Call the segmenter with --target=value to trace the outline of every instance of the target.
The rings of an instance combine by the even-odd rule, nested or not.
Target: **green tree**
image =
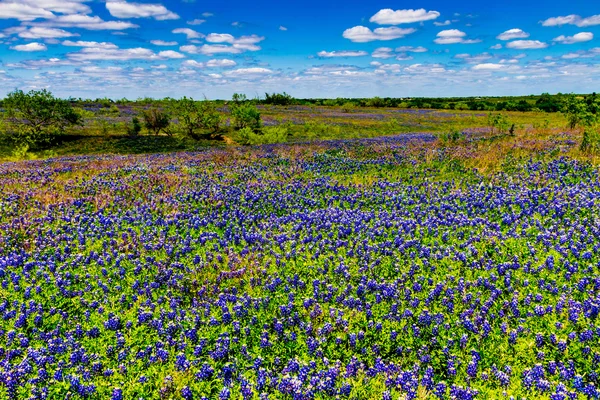
[[[170,115],[156,108],[152,108],[143,112],[144,123],[146,128],[151,132],[157,135],[162,131],[171,137],[172,131],[169,129],[170,125]]]
[[[5,117],[7,125],[7,131],[17,146],[27,148],[51,141],[54,136],[63,133],[67,127],[81,123],[81,117],[72,106],[70,101],[54,97],[50,91],[44,90],[33,90],[27,93],[20,90],[16,90],[8,94],[3,103],[6,112]]]
[[[262,125],[260,112],[254,104],[247,100],[246,95],[235,93],[232,98],[233,102],[230,106],[230,109],[234,127],[239,130],[245,128],[249,128],[257,131]]]

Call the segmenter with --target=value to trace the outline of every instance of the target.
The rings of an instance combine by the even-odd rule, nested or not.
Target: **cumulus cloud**
[[[572,36],[568,36],[562,35],[557,37],[553,39],[554,42],[558,42],[564,44],[572,44],[585,42],[593,40],[594,36],[592,32],[581,32]]]
[[[420,53],[429,51],[427,49],[427,48],[420,46],[416,47],[410,46],[402,46],[396,48],[395,51],[400,52],[409,52]]]
[[[505,40],[510,40],[527,38],[531,35],[530,34],[522,30],[517,28],[513,28],[506,31],[502,33],[497,36],[497,39],[507,41]]]
[[[472,66],[472,70],[476,70],[493,71],[502,69],[506,66],[505,65],[493,63],[483,63]]]
[[[226,76],[244,77],[247,76],[256,76],[272,74],[273,72],[271,69],[258,67],[254,67],[250,68],[243,68],[225,72],[223,74]]]
[[[111,60],[116,61],[139,60],[155,60],[174,59],[185,58],[183,54],[173,51],[162,51],[157,54],[152,51],[152,50],[144,48],[134,48],[126,49],[99,47],[84,47],[83,49],[77,52],[67,54],[67,57],[71,60],[83,62],[86,61],[94,61]]]
[[[518,40],[507,43],[506,46],[507,48],[516,49],[543,49],[548,47],[548,44],[537,40]]]
[[[466,39],[467,34],[457,29],[452,29],[448,30],[444,30],[438,33],[437,38],[433,41],[437,44],[468,44],[479,43],[481,40]]]
[[[547,27],[567,25],[574,25],[580,27],[584,27],[600,25],[600,14],[591,16],[586,18],[582,18],[581,16],[572,14],[573,15],[555,17],[549,18],[544,21],[542,21],[542,25]]]
[[[155,40],[151,40],[151,42],[150,43],[155,45],[158,46],[174,46],[178,45],[178,42],[174,41]]]
[[[383,47],[375,49],[371,55],[374,58],[379,58],[384,59],[391,58],[395,56],[394,51],[394,49],[387,47]]]
[[[0,5],[0,19],[16,19],[22,21],[32,21],[41,18],[53,18],[54,14],[46,9],[36,6],[32,6],[28,4],[19,2],[2,2]]]
[[[412,28],[403,29],[395,27],[383,28],[377,28],[372,31],[368,28],[363,26],[356,26],[343,31],[343,37],[357,43],[362,43],[380,40],[384,41],[402,38],[417,31]]]
[[[110,0],[106,3],[106,8],[113,17],[125,19],[134,18],[153,18],[157,20],[175,20],[180,18],[178,15],[170,11],[164,6],[160,4],[130,3],[120,0],[116,1]]]
[[[61,29],[41,27],[32,27],[28,29],[24,28],[21,32],[17,33],[19,37],[27,39],[53,39],[71,37],[80,35],[73,33]]]
[[[503,48],[503,45],[501,44],[497,44],[492,46],[491,45],[490,49],[498,50]]]
[[[173,59],[179,59],[187,57],[183,54],[172,50],[168,50],[166,51],[162,51],[158,53],[158,56],[162,58]]]
[[[195,25],[200,25],[206,22],[206,20],[202,19],[196,19],[188,21],[187,20],[187,24],[190,25],[197,26]]]
[[[66,40],[62,42],[63,47],[64,46],[73,47],[93,47],[98,48],[115,49],[119,48],[115,44],[107,42],[84,41],[76,41]]]
[[[316,54],[322,58],[326,58],[347,57],[359,57],[368,55],[369,54],[365,51],[329,51],[331,52],[326,51],[322,51]]]
[[[370,18],[370,22],[382,25],[395,25],[433,20],[439,17],[440,13],[436,11],[427,11],[424,9],[409,9],[397,10],[395,11],[391,9],[382,9]]]
[[[22,52],[28,52],[43,51],[47,50],[47,48],[45,44],[36,42],[32,42],[27,44],[21,45],[12,46],[11,49]]]
[[[439,27],[443,26],[447,26],[451,24],[453,22],[449,20],[447,20],[443,22],[434,22],[434,25]]]
[[[281,26],[280,25],[279,30],[283,31],[287,31],[288,29],[288,28],[284,26]]]
[[[248,51],[256,51],[261,50],[261,46],[256,45],[265,39],[264,37],[255,35],[243,36],[237,38],[229,34],[222,34],[212,33],[206,36],[206,41],[210,43],[219,43],[217,44],[207,44],[200,46],[190,45],[180,47],[180,50],[192,54],[199,54],[210,55],[222,53],[239,54]]]
[[[204,35],[191,29],[187,28],[179,28],[172,30],[172,33],[177,34],[182,34],[186,35],[187,39],[196,39],[204,37]]]
[[[187,67],[198,68],[228,68],[236,66],[238,64],[234,61],[229,59],[212,59],[205,63],[194,60],[188,60],[181,64]]]
[[[71,15],[62,15],[47,21],[35,23],[36,26],[41,26],[65,28],[77,28],[89,30],[116,30],[116,31],[140,27],[137,25],[123,21],[104,21],[99,17],[80,14],[73,14]]]

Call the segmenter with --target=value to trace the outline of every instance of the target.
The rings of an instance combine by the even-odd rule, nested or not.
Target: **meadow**
[[[288,125],[288,143],[238,147],[234,132],[229,139],[192,141],[164,135],[127,137],[122,134],[99,134],[88,127],[103,121],[116,128],[123,111],[113,117],[88,115],[87,132],[61,145],[0,164],[0,398],[15,399],[432,399],[594,399],[600,397],[600,335],[599,222],[600,181],[597,156],[581,151],[582,130],[568,129],[564,114],[505,112],[514,132],[497,131],[487,112],[374,108],[345,111],[333,106],[261,106],[263,125]]]

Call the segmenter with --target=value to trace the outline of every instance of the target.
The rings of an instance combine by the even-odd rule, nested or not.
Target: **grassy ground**
[[[460,111],[381,108],[361,108],[348,112],[339,107],[311,106],[260,106],[264,126],[286,124],[289,128],[288,142],[295,142],[377,137],[413,133],[431,133],[440,137],[452,131],[464,133],[463,138],[458,145],[446,143],[442,145],[452,147],[457,157],[465,160],[468,165],[485,170],[493,169],[509,155],[516,157],[543,151],[568,151],[572,153],[573,143],[580,140],[579,133],[567,130],[565,117],[561,113],[522,112],[503,112],[510,124],[514,126],[515,136],[502,135],[490,127],[489,114],[481,111]],[[84,125],[71,130],[55,144],[42,149],[30,151],[24,156],[16,157],[13,148],[7,143],[0,143],[0,161],[14,161],[20,159],[43,159],[60,156],[110,154],[141,154],[199,150],[207,147],[236,145],[239,139],[235,131],[228,129],[220,139],[197,141],[178,136],[169,137],[165,135],[153,136],[144,132],[138,137],[126,136],[126,126],[139,110],[124,108],[109,114],[96,111],[84,111]]]

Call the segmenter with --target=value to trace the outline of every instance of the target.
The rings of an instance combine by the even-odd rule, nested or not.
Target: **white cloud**
[[[163,58],[172,59],[179,59],[187,57],[185,55],[175,51],[171,50],[166,50],[168,51],[162,51],[158,53],[158,56]]]
[[[0,19],[16,19],[22,21],[32,21],[39,18],[53,18],[54,14],[46,9],[35,6],[28,5],[21,2],[2,2],[0,5]]]
[[[193,19],[195,20],[187,21],[188,26],[189,25],[194,25],[192,26],[200,25],[206,22],[206,20],[202,19]]]
[[[281,26],[280,25],[279,30],[283,31],[287,31],[288,29],[288,28],[284,26]]]
[[[204,12],[202,15],[203,17],[208,18],[214,16],[214,14],[210,12]]]
[[[443,26],[447,26],[451,24],[452,22],[449,20],[447,20],[443,22],[434,22],[434,25],[439,27]]]
[[[343,37],[357,43],[362,43],[380,40],[384,41],[402,38],[409,34],[416,32],[416,29],[411,28],[403,29],[395,27],[383,28],[377,28],[372,31],[368,28],[363,26],[356,26],[343,31]]]
[[[180,47],[180,50],[192,54],[199,54],[210,55],[223,53],[238,54],[248,51],[257,51],[262,49],[257,44],[265,39],[264,37],[255,35],[243,36],[237,38],[229,34],[221,34],[211,33],[206,38],[207,42],[212,43],[227,43],[227,45],[221,44],[206,44],[201,46],[189,45]]]
[[[272,74],[274,72],[270,69],[258,67],[253,67],[251,68],[243,68],[225,72],[223,74],[227,76],[234,76],[236,77],[264,75]]]
[[[72,33],[61,29],[40,27],[30,27],[32,28],[22,30],[18,35],[19,37],[27,39],[51,39],[71,37],[80,35]]]
[[[420,46],[416,47],[410,46],[400,46],[402,47],[398,47],[394,50],[397,52],[413,52],[418,53],[427,52],[428,50],[424,47]]]
[[[557,37],[552,40],[563,44],[569,44],[580,43],[589,41],[593,40],[594,36],[593,33],[589,32],[581,32],[571,36],[566,36],[562,35]]]
[[[127,19],[130,18],[153,18],[157,20],[175,20],[180,18],[178,15],[168,10],[167,8],[160,4],[129,3],[125,1],[114,1],[110,0],[106,3],[106,7],[111,15],[117,18]]]
[[[497,39],[506,41],[507,40],[520,39],[527,38],[531,35],[530,34],[522,30],[517,28],[513,28],[506,31],[502,33],[497,36]]]
[[[92,61],[115,60],[121,61],[134,60],[158,60],[184,58],[183,54],[173,51],[163,51],[156,54],[151,49],[141,48],[119,49],[100,47],[86,47],[77,52],[67,54],[67,57],[71,60],[83,62],[84,61]]]
[[[212,59],[205,63],[200,62],[193,60],[189,60],[185,61],[182,65],[189,67],[196,68],[224,68],[233,67],[237,65],[235,61],[227,59]]]
[[[104,21],[99,17],[80,14],[75,14],[71,15],[62,15],[47,21],[34,24],[37,26],[42,26],[66,28],[79,28],[89,30],[123,30],[132,28],[136,28],[139,26],[129,22],[121,21]]]
[[[391,58],[395,56],[394,52],[393,54],[394,49],[387,47],[382,47],[374,50],[374,52],[370,55],[374,58],[379,58],[384,59]]]
[[[572,14],[573,15],[555,17],[542,21],[542,25],[548,27],[555,26],[570,25],[574,25],[580,27],[584,27],[600,25],[600,15],[595,15],[585,18]]]
[[[497,50],[502,49],[503,47],[503,45],[501,44],[498,44],[491,46],[490,49]]]
[[[471,68],[474,70],[482,70],[491,71],[503,69],[505,66],[501,64],[491,63],[483,63],[475,65]]]
[[[518,41],[513,41],[506,44],[507,49],[508,48],[515,49],[543,49],[548,47],[548,44],[537,40],[516,40]]]
[[[370,18],[370,22],[382,25],[395,25],[433,20],[439,17],[440,13],[436,11],[427,11],[424,9],[406,9],[402,10],[382,9]]]
[[[47,50],[47,47],[43,43],[33,42],[28,44],[22,45],[18,45],[11,47],[10,48],[17,51],[24,52],[28,52],[43,51]]]
[[[437,34],[437,38],[433,41],[437,44],[468,44],[479,43],[481,40],[465,39],[466,33],[456,29],[451,29],[449,30],[445,30],[441,31]]]
[[[155,45],[158,46],[174,46],[178,45],[178,42],[174,41],[153,40],[152,40],[151,41],[150,43]]]
[[[328,52],[326,51],[322,51],[316,54],[322,58],[326,58],[347,57],[360,57],[368,55],[369,54],[365,51],[332,51]]]
[[[119,48],[115,44],[106,42],[84,41],[74,41],[66,40],[62,42],[63,47],[64,46],[73,47],[91,47],[111,49],[115,49]]]
[[[172,30],[172,33],[177,34],[182,34],[186,35],[187,39],[195,39],[204,37],[204,35],[193,30],[188,28],[179,28]]]

